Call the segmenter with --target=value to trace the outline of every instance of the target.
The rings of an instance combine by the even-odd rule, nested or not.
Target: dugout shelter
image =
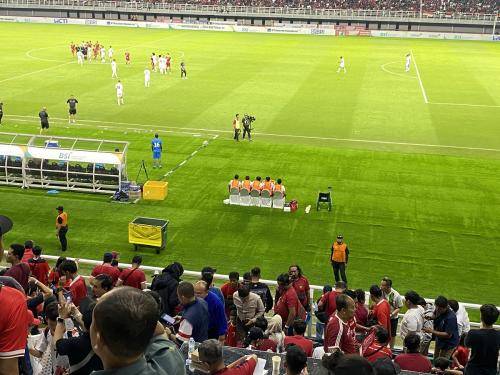
[[[24,188],[40,188],[54,190],[63,190],[111,194],[120,189],[121,183],[127,179],[126,164],[126,155],[129,142],[96,139],[64,137],[0,132],[0,185],[18,186]]]

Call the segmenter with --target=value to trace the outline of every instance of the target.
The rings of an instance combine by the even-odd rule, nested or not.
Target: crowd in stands
[[[319,9],[355,9],[378,10],[405,11],[420,11],[421,2],[417,0],[176,0],[177,3],[185,3],[205,5],[232,6],[249,6],[272,7],[296,8]],[[422,11],[429,13],[440,12],[449,14],[466,13],[472,13],[495,14],[499,9],[498,2],[494,0],[422,0]]]
[[[482,329],[471,329],[466,310],[457,301],[438,296],[433,303],[427,303],[416,291],[409,291],[402,295],[394,289],[392,280],[386,277],[369,288],[369,304],[365,304],[365,291],[349,289],[344,281],[337,281],[333,288],[327,285],[318,301],[311,301],[309,281],[299,266],[293,263],[285,273],[278,275],[274,298],[269,286],[260,281],[261,271],[257,266],[242,275],[235,271],[229,274],[229,281],[219,288],[214,283],[215,268],[205,266],[195,282],[183,281],[184,266],[177,262],[170,264],[154,278],[148,290],[140,256],[133,257],[131,268],[119,269],[117,253],[104,253],[102,264],[94,267],[88,282],[79,274],[78,261],[60,258],[52,270],[42,255],[42,248],[27,240],[25,245],[11,244],[7,249],[6,261],[11,265],[0,275],[0,375],[25,374],[186,374],[186,367],[182,349],[193,339],[200,345],[190,358],[200,368],[211,374],[252,374],[260,351],[284,353],[284,371],[291,375],[305,374],[308,357],[322,359],[321,365],[328,374],[342,375],[363,374],[396,374],[401,370],[455,374],[496,374],[500,341],[500,332],[493,328],[500,314],[495,305],[485,304],[480,308]],[[242,358],[228,366],[224,363],[223,346],[252,349],[254,354]],[[317,316],[316,338],[306,337],[307,324],[313,313]],[[404,311],[398,335],[404,341],[405,352],[395,350],[395,339],[398,334],[398,315]],[[428,357],[430,342],[434,341],[433,364]],[[0,252],[4,248],[0,237]]]

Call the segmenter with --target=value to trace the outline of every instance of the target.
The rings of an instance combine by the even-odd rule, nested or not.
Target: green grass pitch
[[[31,238],[43,246],[47,254],[60,254],[54,232],[55,206],[63,204],[70,216],[69,256],[99,259],[106,250],[119,250],[125,262],[135,253],[127,241],[127,225],[136,215],[170,219],[168,249],[160,255],[141,249],[145,264],[162,266],[176,259],[191,271],[206,265],[217,266],[219,272],[244,271],[259,264],[265,278],[273,279],[292,263],[299,263],[313,284],[332,283],[332,272],[328,262],[330,244],[337,233],[343,233],[352,253],[347,273],[352,287],[367,288],[386,274],[394,279],[396,289],[403,293],[411,287],[429,298],[440,293],[468,302],[500,304],[499,276],[500,190],[500,45],[484,42],[270,35],[87,27],[83,26],[0,24],[0,100],[4,102],[3,132],[38,133],[37,112],[45,105],[51,117],[50,134],[129,141],[128,170],[130,179],[135,179],[141,159],[147,160],[151,179],[158,179],[189,156],[207,139],[210,143],[169,177],[169,197],[161,204],[143,201],[136,205],[110,204],[107,196],[64,192],[50,197],[45,191],[0,187],[0,213],[14,218],[15,227],[5,238],[6,244]],[[289,214],[270,209],[223,206],[227,183],[233,174],[283,177],[289,198],[299,200],[299,212]],[[92,63],[80,68],[70,56],[69,43],[84,40],[99,41],[114,48],[125,93],[125,106],[117,107],[110,64]],[[254,143],[231,141],[231,120],[236,112],[256,115]],[[143,72],[151,53],[172,53],[173,73],[167,77],[153,72],[150,89],[143,86]],[[159,131],[166,148],[163,170],[152,170],[149,143],[154,131]],[[306,205],[314,204],[318,191],[334,187],[334,212],[303,212]],[[72,93],[79,99],[78,124],[68,126],[66,100]],[[404,55],[411,51],[414,57],[409,74],[404,72]],[[335,73],[340,55],[346,58],[347,74]],[[188,80],[180,80],[179,60],[186,61]],[[123,65],[125,49],[131,52],[132,66]]]

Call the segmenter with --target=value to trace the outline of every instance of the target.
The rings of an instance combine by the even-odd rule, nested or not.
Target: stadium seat
[[[239,189],[237,188],[231,188],[230,193],[229,200],[230,198],[230,204],[233,205],[240,205],[240,200]]]
[[[262,190],[261,195],[261,207],[266,207],[270,208],[272,207],[272,203],[271,192],[268,190]]]
[[[245,188],[242,188],[239,193],[240,197],[240,205],[245,206],[250,206],[251,204],[251,198],[249,190]]]
[[[251,202],[251,206],[255,206],[260,207],[261,203],[260,191],[255,189],[250,192]]]
[[[282,209],[284,208],[285,200],[285,198],[283,192],[279,191],[275,191],[273,197],[273,208]]]

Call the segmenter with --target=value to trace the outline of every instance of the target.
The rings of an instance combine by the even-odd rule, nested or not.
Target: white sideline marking
[[[386,145],[413,146],[433,148],[445,148],[461,150],[491,151],[496,152],[500,152],[500,149],[490,148],[470,147],[451,145],[428,144],[404,142],[384,141],[361,139],[348,138],[326,137],[297,135],[266,133],[257,133],[256,131],[255,135],[271,137],[291,138],[298,139],[309,139],[331,141],[339,141],[357,143],[380,144]],[[139,127],[145,127],[161,129],[166,132],[166,129],[178,129],[188,131],[200,131],[216,133],[234,133],[230,130],[225,130],[193,128],[155,125],[117,122],[90,120],[78,120],[80,124],[85,122],[114,124],[119,125],[125,125]],[[26,116],[8,115],[4,117],[39,118],[34,116]],[[55,120],[66,120],[68,119],[55,118],[51,118]],[[137,129],[131,128],[126,129],[133,129],[137,131]],[[219,137],[217,135],[213,137]]]
[[[203,142],[201,146],[200,146],[185,159],[174,167],[163,176],[164,178],[168,177],[173,174],[176,170],[180,168],[184,165],[200,151],[208,146],[210,142],[210,140],[208,140]],[[214,140],[218,138],[218,135],[214,135],[211,140],[213,141]]]
[[[0,82],[1,83],[16,79],[39,73],[50,70],[66,65],[74,63],[75,62],[68,62],[60,64],[54,66],[26,73],[12,77],[2,80]]]
[[[428,104],[429,102],[427,95],[422,82],[417,64],[413,54],[412,50],[410,51],[412,58],[413,62],[416,70],[417,76],[425,103]]]
[[[386,72],[393,75],[400,76],[406,78],[417,79],[417,77],[413,75],[411,75],[400,73],[393,72],[385,68],[386,66],[391,65],[396,63],[400,63],[400,61],[392,61],[394,62],[389,62],[381,65],[381,69]]]
[[[448,103],[434,102],[430,102],[427,104],[438,105],[458,106],[478,107],[498,108],[500,108],[500,105],[495,105],[477,104],[457,103]]]

